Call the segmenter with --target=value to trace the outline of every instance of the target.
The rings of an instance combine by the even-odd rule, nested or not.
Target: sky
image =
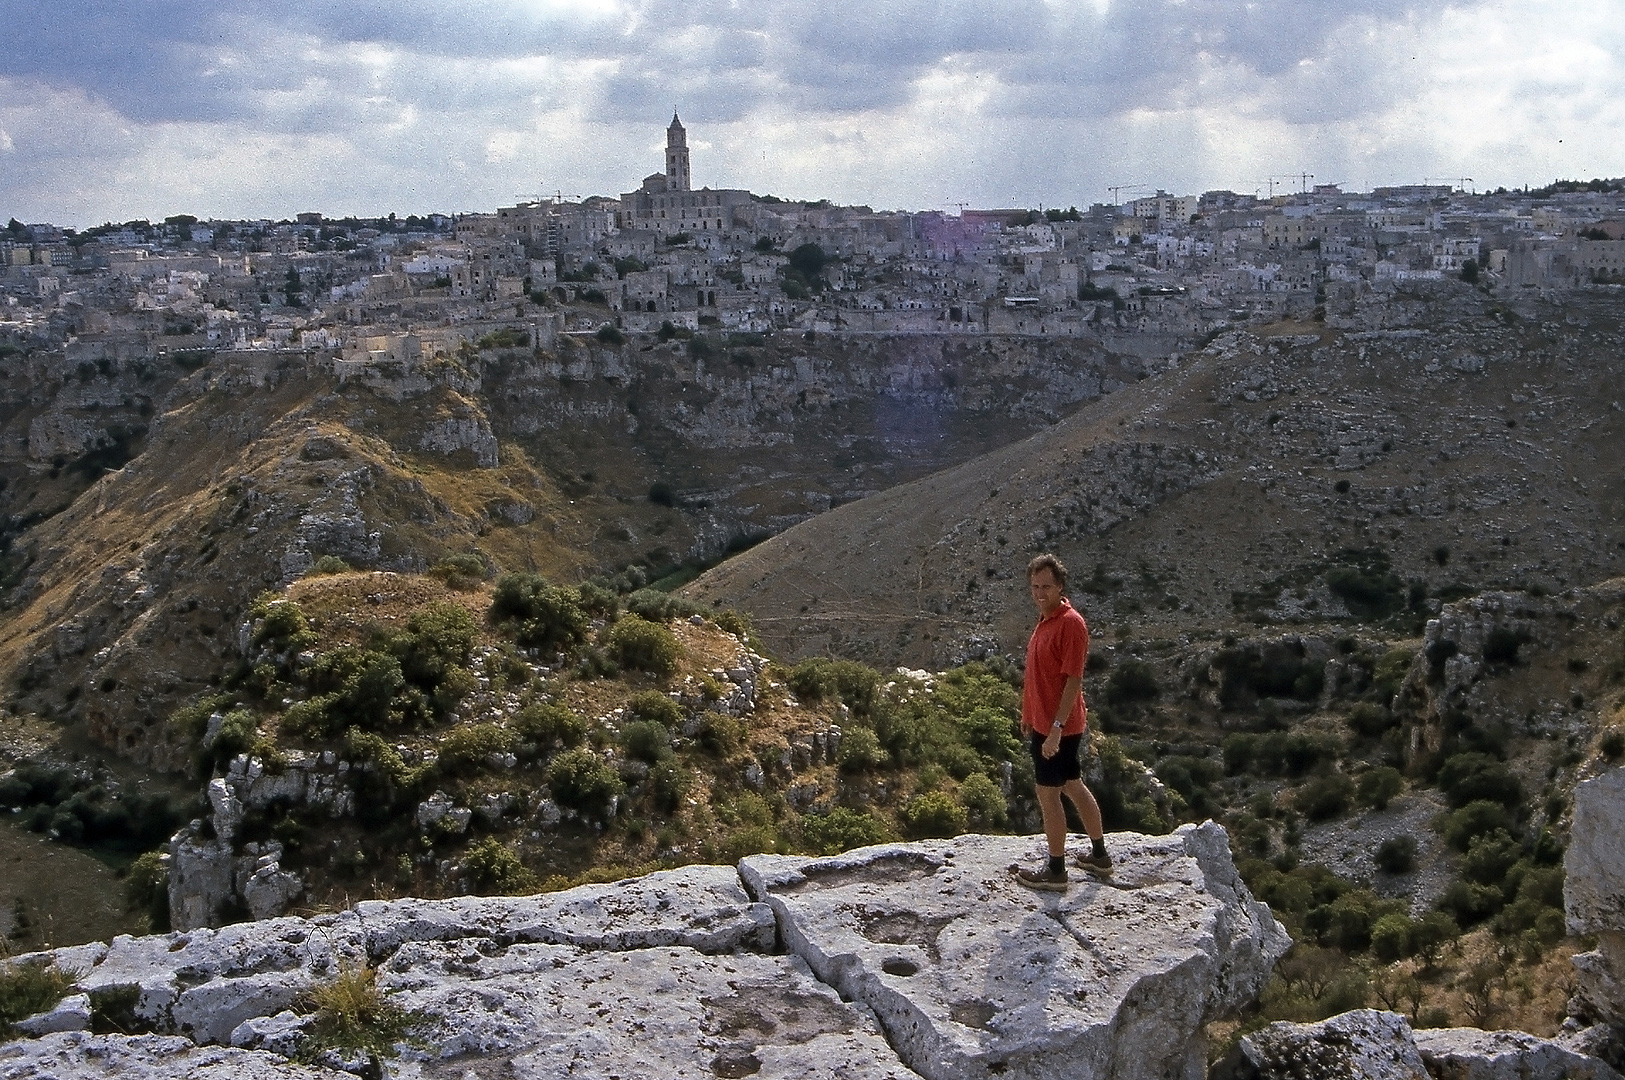
[[[487,211],[539,196],[619,195],[662,167],[666,125],[677,111],[688,130],[694,184],[892,209],[1091,205],[1161,188],[1178,195],[1220,188],[1265,194],[1326,182],[1357,191],[1388,183],[1446,182],[1476,189],[1625,175],[1625,0],[1359,0],[1081,0],[624,0],[0,0],[0,217],[75,226],[186,213],[205,218]]]

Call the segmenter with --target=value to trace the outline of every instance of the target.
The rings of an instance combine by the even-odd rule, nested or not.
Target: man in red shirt
[[[1027,566],[1030,592],[1040,617],[1028,643],[1020,730],[1029,743],[1035,767],[1036,786],[1049,852],[1048,864],[1038,871],[1012,867],[1017,882],[1035,889],[1064,891],[1068,884],[1065,856],[1067,825],[1062,796],[1074,805],[1092,842],[1091,853],[1078,856],[1075,864],[1094,873],[1109,874],[1113,865],[1104,845],[1102,819],[1096,800],[1082,781],[1080,751],[1088,719],[1081,691],[1090,637],[1085,621],[1065,597],[1066,569],[1052,553],[1036,557]]]

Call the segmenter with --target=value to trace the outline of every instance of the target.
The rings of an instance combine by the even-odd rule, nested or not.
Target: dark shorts
[[[1044,758],[1042,748],[1045,737],[1034,732],[1030,736],[1029,745],[1034,764],[1036,785],[1047,787],[1060,787],[1070,780],[1082,779],[1080,752],[1083,734],[1062,736],[1059,748],[1054,757]]]

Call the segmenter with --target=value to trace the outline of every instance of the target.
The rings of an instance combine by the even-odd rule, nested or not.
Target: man
[[[1028,643],[1020,730],[1030,746],[1035,768],[1036,786],[1049,853],[1048,864],[1039,870],[1011,867],[1019,884],[1036,889],[1064,891],[1068,885],[1065,851],[1067,828],[1063,796],[1073,804],[1093,845],[1090,853],[1077,856],[1076,865],[1097,874],[1110,874],[1113,862],[1105,850],[1101,815],[1097,802],[1082,781],[1080,751],[1088,717],[1081,692],[1090,636],[1085,621],[1064,596],[1067,572],[1057,557],[1044,553],[1028,564],[1028,583],[1040,619]]]

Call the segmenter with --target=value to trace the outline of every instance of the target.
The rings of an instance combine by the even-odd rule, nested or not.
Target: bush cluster
[[[1322,764],[1334,761],[1343,753],[1344,748],[1338,739],[1328,735],[1296,732],[1276,732],[1260,733],[1238,732],[1226,737],[1221,745],[1226,774],[1234,775],[1246,772],[1267,776],[1301,776]]]
[[[489,614],[491,621],[511,634],[520,646],[555,651],[567,651],[586,641],[590,621],[582,606],[580,590],[553,585],[540,575],[532,573],[503,574],[496,582]]]
[[[62,768],[24,761],[0,781],[0,809],[13,811],[31,831],[50,833],[62,842],[128,854],[147,851],[165,842],[191,815],[191,807],[164,796],[122,791],[114,792],[90,777]]]
[[[1249,643],[1221,649],[1213,658],[1211,668],[1221,676],[1218,696],[1221,707],[1227,710],[1250,710],[1260,698],[1281,697],[1310,701],[1318,698],[1324,686],[1324,665],[1309,658],[1303,645],[1295,640],[1261,645]]]

